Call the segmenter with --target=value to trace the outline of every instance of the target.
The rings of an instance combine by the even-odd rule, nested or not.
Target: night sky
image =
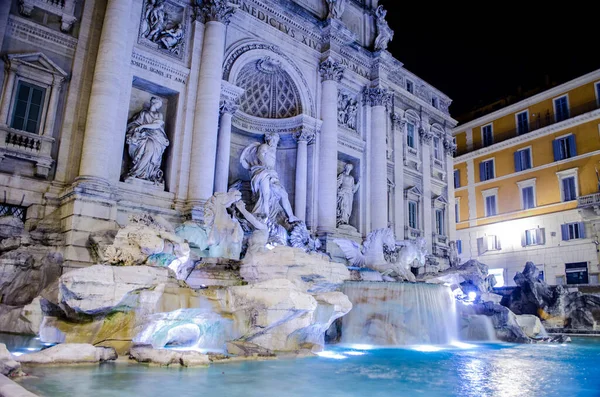
[[[380,0],[387,10],[387,21],[396,34],[388,49],[407,69],[445,93],[453,100],[450,111],[455,118],[477,106],[487,104],[507,95],[516,95],[520,85],[524,91],[543,85],[548,74],[550,83],[560,84],[600,68],[600,26],[597,13],[590,8],[571,2],[553,4],[549,2],[527,5],[521,1],[515,9],[505,2],[502,9],[495,2],[483,2],[476,8],[462,6],[453,1],[440,5],[428,1],[402,2],[396,0]]]

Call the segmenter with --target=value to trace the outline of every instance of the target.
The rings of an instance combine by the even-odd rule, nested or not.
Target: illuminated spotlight
[[[321,357],[336,359],[345,359],[348,358],[344,355],[340,354],[330,351],[323,351],[316,353],[316,354]]]
[[[438,346],[430,345],[415,345],[417,346],[413,346],[412,349],[413,350],[421,352],[437,352],[443,350],[443,348]]]
[[[366,352],[354,351],[348,351],[350,352],[345,352],[345,354],[355,356],[361,356],[367,354]]]
[[[348,347],[355,350],[370,350],[375,348],[375,346],[374,345],[364,344],[349,344]]]
[[[477,346],[477,345],[466,343],[458,341],[454,341],[450,343],[453,346],[464,349],[476,348]]]
[[[477,293],[473,291],[470,291],[468,294],[468,300],[470,301],[474,301],[476,299],[477,295]]]

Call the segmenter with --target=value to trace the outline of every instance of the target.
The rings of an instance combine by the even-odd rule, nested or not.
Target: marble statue
[[[246,220],[254,229],[249,238],[247,244],[248,246],[247,251],[247,255],[255,253],[265,252],[269,237],[269,229],[266,223],[266,218],[264,214],[257,214],[256,216],[249,212],[245,207],[245,204],[241,199],[235,203],[237,209]]]
[[[411,267],[419,267],[424,266],[426,258],[426,252],[424,248],[426,243],[424,239],[419,239],[415,242],[402,242],[396,243],[394,234],[392,230],[388,228],[383,228],[371,232],[364,243],[362,248],[354,241],[343,239],[334,239],[334,241],[342,250],[352,266],[359,267],[365,267],[380,272],[385,277],[392,275],[397,279],[414,282],[416,280],[414,274],[410,271]]]
[[[455,267],[459,265],[460,263],[460,258],[458,252],[457,246],[456,245],[456,241],[450,241],[449,244],[448,255],[449,263],[450,267]]]
[[[127,125],[126,142],[128,145],[128,151],[133,164],[128,173],[129,177],[147,180],[160,185],[163,181],[163,173],[160,168],[164,151],[169,144],[169,140],[164,129],[164,124],[163,115],[158,111],[162,106],[162,101],[156,97],[152,97],[150,101],[150,105],[148,109],[144,109],[134,115]]]
[[[305,222],[300,221],[295,223],[293,228],[290,234],[290,245],[295,248],[299,248],[307,252],[317,252],[321,247],[321,243],[319,239],[312,237],[306,226]]]
[[[354,177],[349,174],[353,168],[352,163],[346,163],[344,166],[344,171],[339,174],[337,178],[337,225],[344,225],[348,224],[352,211],[354,196],[360,186],[360,182],[355,183]]]
[[[242,228],[238,220],[229,213],[228,209],[241,200],[242,194],[236,190],[230,190],[225,193],[221,192],[215,193],[206,203],[204,209],[204,219],[205,225],[210,231],[208,235],[209,256],[239,260],[242,248],[242,243],[244,235]]]
[[[267,133],[264,143],[255,142],[245,148],[240,157],[241,166],[250,171],[251,177],[251,188],[255,202],[252,212],[255,216],[262,213],[267,219],[267,224],[270,230],[270,235],[277,244],[287,244],[287,232],[279,223],[280,215],[286,215],[289,225],[300,220],[294,214],[286,191],[280,182],[278,174],[275,169],[276,161],[277,147],[280,137],[275,133]]]
[[[149,0],[146,10],[146,14],[144,24],[145,29],[143,35],[147,38],[152,41],[156,41],[163,30],[165,26],[165,16],[164,3],[159,0]]]
[[[328,14],[327,18],[330,19],[340,19],[343,13],[345,8],[348,1],[349,0],[326,0],[328,9]]]
[[[389,26],[385,19],[387,12],[381,5],[377,7],[375,14],[376,14],[377,36],[375,42],[374,47],[376,51],[381,50],[386,50],[390,41],[393,39],[394,32]]]
[[[179,51],[179,44],[183,41],[184,33],[181,24],[177,24],[174,28],[163,31],[159,37],[159,41],[162,45],[166,49],[172,52],[176,52]]]
[[[357,118],[358,104],[357,100],[353,98],[350,95],[339,92],[338,97],[338,125],[346,126],[351,129],[356,130],[356,122]]]

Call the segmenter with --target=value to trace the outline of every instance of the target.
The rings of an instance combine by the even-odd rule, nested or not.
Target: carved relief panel
[[[138,39],[138,43],[172,57],[183,60],[185,52],[186,43],[188,35],[187,24],[187,12],[185,7],[169,0],[145,0],[142,10]]]

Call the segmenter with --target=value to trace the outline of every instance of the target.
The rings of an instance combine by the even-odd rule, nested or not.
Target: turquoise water
[[[449,347],[436,351],[438,347],[424,346],[384,349],[370,349],[366,346],[340,347],[329,349],[326,356],[293,360],[283,360],[214,365],[208,368],[163,368],[137,364],[115,363],[81,367],[25,368],[33,376],[19,381],[22,385],[33,392],[46,396],[165,396],[172,397],[199,396],[245,397],[298,396],[369,396],[500,396],[504,397],[573,396],[600,396],[600,339],[580,338],[569,344],[518,345],[512,344],[486,344]]]

